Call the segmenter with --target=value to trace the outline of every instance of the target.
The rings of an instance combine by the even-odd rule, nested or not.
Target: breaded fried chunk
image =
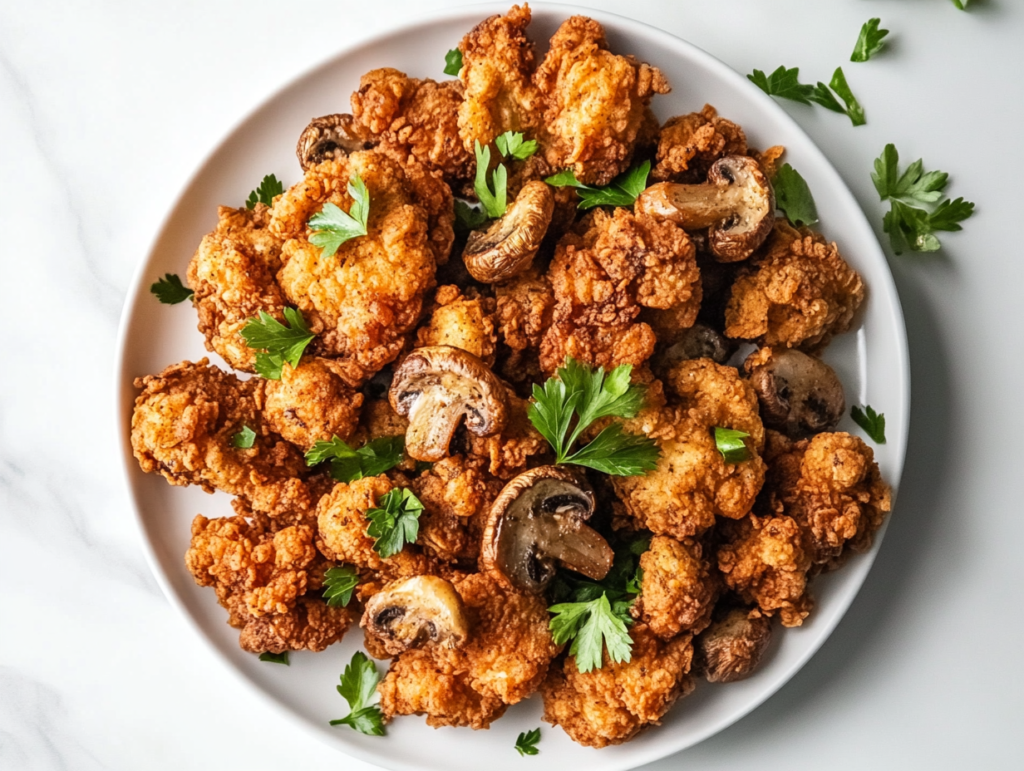
[[[471,353],[490,367],[494,362],[497,337],[495,329],[495,299],[486,296],[465,297],[457,286],[447,285],[438,288],[435,298],[435,307],[427,324],[417,331],[416,347],[421,347],[441,345],[456,347]]]
[[[497,307],[497,322],[500,339],[509,349],[508,359],[499,363],[502,372],[509,381],[516,382],[540,378],[539,351],[543,335],[551,324],[555,300],[554,293],[546,276],[540,275],[535,268],[495,287]]]
[[[280,380],[267,380],[265,387],[266,394],[263,416],[270,428],[305,452],[318,441],[330,441],[334,435],[346,442],[356,429],[364,395],[353,390],[342,378],[335,374],[336,365],[329,359],[305,357],[298,368],[292,368],[287,362],[283,365]]]
[[[640,562],[643,577],[641,594],[634,606],[640,617],[658,637],[668,640],[683,632],[698,634],[710,623],[711,615],[717,595],[715,580],[700,543],[692,539],[680,541],[664,536],[655,536],[651,541],[649,549],[641,555]]]
[[[321,599],[313,597],[301,597],[293,609],[285,613],[260,617],[249,620],[240,632],[239,642],[242,649],[254,653],[281,653],[288,650],[307,650],[318,652],[339,641],[354,620],[354,614],[346,607],[331,607]]]
[[[577,670],[574,657],[568,656],[561,666],[553,667],[543,686],[545,721],[562,727],[573,740],[585,746],[599,748],[628,741],[647,726],[659,723],[674,703],[691,692],[695,686],[689,672],[693,651],[690,634],[665,642],[658,638],[648,626],[639,622],[629,630],[633,643],[631,661],[623,663],[612,662],[605,653],[604,665],[585,674]]]
[[[745,134],[738,125],[718,116],[717,111],[710,105],[705,105],[700,112],[670,118],[660,129],[656,161],[651,173],[653,179],[657,181],[700,183],[705,181],[709,169],[714,162],[727,155],[746,155],[748,151]]]

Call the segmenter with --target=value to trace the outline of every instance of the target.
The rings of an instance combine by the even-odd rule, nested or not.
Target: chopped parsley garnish
[[[330,725],[346,725],[362,733],[373,736],[383,736],[385,732],[382,714],[378,706],[368,704],[375,694],[377,685],[380,679],[375,663],[360,651],[355,653],[340,678],[340,684],[336,689],[349,705],[350,714],[343,718],[330,721]]]
[[[776,198],[777,207],[783,211],[791,223],[796,226],[807,226],[818,222],[818,215],[813,197],[805,179],[788,163],[779,168],[772,183]]]
[[[233,435],[232,440],[233,446],[240,449],[248,449],[252,448],[256,437],[255,431],[249,427],[244,425],[240,431]]]
[[[768,76],[756,69],[746,77],[769,95],[787,99],[808,105],[815,103],[835,112],[846,114],[855,126],[865,125],[864,112],[848,85],[841,67],[836,69],[830,85],[834,92],[820,80],[815,86],[799,83],[799,68],[788,69],[781,66]],[[844,101],[845,107],[837,100],[835,93]]]
[[[863,412],[859,406],[855,405],[851,407],[851,417],[865,432],[876,444],[886,444],[885,431],[885,419],[884,414],[876,413],[870,406],[866,405]]]
[[[351,599],[355,588],[359,582],[359,576],[355,568],[347,565],[328,569],[324,575],[324,585],[323,598],[330,607],[346,607]]]
[[[463,201],[456,199],[454,202],[454,209],[456,220],[456,229],[461,234],[465,234],[482,226],[488,221],[488,216],[482,209],[471,206]]]
[[[354,449],[335,435],[330,441],[318,441],[305,455],[307,465],[313,466],[330,459],[331,467],[331,475],[336,481],[348,483],[366,477],[379,475],[395,467],[403,461],[405,441],[404,435],[376,438],[359,449]]]
[[[631,168],[613,180],[609,185],[601,187],[592,187],[579,182],[571,169],[566,169],[543,180],[549,184],[556,187],[572,186],[576,188],[580,201],[578,208],[585,210],[601,205],[618,206],[631,206],[639,195],[645,188],[651,166],[650,161],[645,161],[641,164]]]
[[[530,140],[524,141],[524,136],[521,132],[506,131],[495,139],[495,145],[503,157],[511,157],[518,160],[525,160],[537,152],[538,145],[536,140]]]
[[[258,351],[255,358],[255,368],[258,374],[267,379],[280,380],[283,363],[288,362],[293,368],[297,367],[305,347],[316,337],[309,329],[300,311],[293,308],[284,308],[283,313],[288,326],[281,323],[268,314],[261,310],[258,319],[249,319],[240,334],[250,349]]]
[[[458,76],[463,64],[463,56],[460,49],[456,48],[448,51],[445,56],[445,66],[443,72],[448,75]]]
[[[259,660],[265,662],[280,664],[290,666],[288,650],[281,653],[264,652],[259,655]]]
[[[499,163],[490,175],[490,182],[487,177],[491,158],[490,148],[483,146],[476,140],[475,151],[477,166],[474,187],[477,196],[481,203],[483,211],[491,219],[499,218],[505,213],[507,205],[507,172],[504,166]]]
[[[150,290],[155,297],[163,304],[177,304],[186,301],[193,297],[193,291],[184,285],[177,274],[168,273],[163,277],[151,285]]]
[[[532,730],[520,733],[516,741],[515,746],[516,751],[522,756],[531,755],[537,755],[539,751],[536,745],[539,743],[541,736],[540,727]]]
[[[942,200],[950,176],[944,172],[924,172],[923,163],[920,159],[912,163],[901,175],[898,170],[899,156],[894,144],[888,144],[880,157],[875,160],[872,179],[881,200],[890,202],[891,208],[883,220],[883,230],[889,234],[893,250],[898,255],[906,251],[934,252],[942,247],[935,233],[939,231],[953,232],[962,230],[960,223],[973,215],[974,204],[961,198]]]
[[[618,422],[607,426],[588,444],[574,452],[572,448],[586,429],[596,421],[605,417],[633,418],[644,404],[645,388],[630,383],[632,365],[620,365],[606,376],[603,368],[592,368],[569,357],[564,367],[558,369],[555,377],[548,379],[543,386],[533,385],[533,401],[528,410],[528,418],[555,450],[557,463],[581,465],[609,474],[635,477],[655,468],[660,452],[655,442],[649,438],[624,432]]]
[[[268,206],[272,205],[274,197],[284,192],[284,186],[273,173],[265,176],[259,186],[251,192],[246,202],[247,209],[254,210],[256,203],[262,203]]]
[[[851,62],[866,62],[884,48],[884,38],[889,34],[889,30],[879,28],[881,18],[872,18],[862,26],[858,39],[851,57]]]
[[[837,67],[830,84],[831,89],[843,100],[845,107],[837,109],[833,107],[828,108],[838,112],[843,112],[849,117],[854,126],[866,125],[866,120],[864,111],[849,86],[841,67]],[[825,90],[823,84],[819,82],[816,88],[820,90]]]
[[[728,463],[738,463],[749,459],[751,455],[743,439],[750,436],[747,432],[719,427],[714,427],[714,435],[717,449]]]
[[[618,663],[630,661],[632,641],[627,630],[628,615],[616,614],[606,593],[602,593],[599,597],[588,602],[561,603],[550,607],[549,612],[555,614],[549,624],[555,644],[560,645],[572,639],[569,654],[575,656],[577,668],[582,674],[603,666],[603,650],[607,648],[610,660]]]
[[[369,192],[358,173],[348,183],[347,190],[353,201],[350,211],[346,213],[333,203],[325,203],[320,212],[311,217],[308,224],[312,232],[309,239],[311,244],[321,247],[323,257],[333,256],[342,244],[354,238],[366,235],[370,203]]]
[[[401,551],[406,543],[414,543],[418,535],[419,517],[423,510],[423,503],[407,488],[394,488],[380,498],[379,507],[368,510],[365,515],[370,522],[366,534],[375,539],[374,548],[382,558],[388,558]]]
[[[952,0],[953,4],[960,10],[967,10],[971,0]]]

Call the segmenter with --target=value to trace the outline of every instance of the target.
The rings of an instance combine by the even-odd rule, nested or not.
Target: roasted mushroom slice
[[[371,597],[367,604],[360,624],[383,648],[391,656],[397,655],[410,648],[433,644],[455,649],[468,639],[469,628],[462,599],[450,582],[437,576],[421,575],[392,583]]]
[[[685,360],[708,358],[719,364],[725,364],[737,347],[736,343],[706,324],[698,322],[678,335],[676,341],[657,354],[653,363],[656,370],[660,372],[666,371],[679,362]]]
[[[761,407],[762,418],[766,426],[777,429],[796,440],[834,429],[845,412],[845,400],[843,387],[833,369],[821,360],[794,349],[766,347],[752,353],[744,363],[744,369],[757,394]]]
[[[755,160],[745,156],[725,156],[710,167],[707,184],[658,183],[646,189],[636,200],[636,212],[657,218],[674,221],[686,229],[697,230],[708,228],[708,248],[718,261],[734,262],[746,259],[762,244],[771,231],[774,223],[775,199],[771,186]]]
[[[409,426],[406,432],[406,452],[413,459],[430,462],[440,460],[448,454],[448,446],[459,423],[465,415],[466,429],[478,436],[489,436],[500,432],[507,422],[508,407],[505,387],[481,360],[468,352],[449,346],[432,346],[416,349],[397,367],[389,392],[389,401],[398,414],[409,419]]]
[[[504,215],[494,222],[487,230],[470,232],[463,255],[463,261],[470,274],[477,280],[484,283],[495,283],[507,280],[525,271],[530,265],[541,244],[552,219],[554,208],[554,196],[550,186],[543,182],[535,180],[524,185],[512,205],[508,207]]]
[[[596,580],[603,579],[610,569],[615,554],[601,535],[585,524],[594,512],[594,493],[583,477],[570,469],[554,466],[544,466],[527,471],[513,479],[501,492],[491,508],[484,533],[480,559],[481,569],[494,575],[505,584],[533,594],[541,594],[556,573],[556,563]]]
[[[327,160],[339,160],[353,152],[370,149],[375,143],[373,135],[350,114],[333,114],[312,119],[300,136],[296,149],[296,154],[303,171],[307,171],[313,167]]]
[[[695,639],[694,670],[711,682],[733,682],[746,678],[756,669],[771,639],[771,620],[761,616],[749,618],[749,609],[734,608]]]

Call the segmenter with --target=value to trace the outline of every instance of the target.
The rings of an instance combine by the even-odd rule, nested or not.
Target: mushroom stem
[[[654,217],[671,220],[687,228],[696,229],[711,227],[733,216],[744,203],[743,191],[732,187],[721,187],[710,185],[665,183],[657,183],[643,192],[641,208]]]
[[[538,540],[548,544],[545,553],[548,558],[559,561],[562,566],[596,580],[601,580],[607,575],[614,559],[614,552],[603,537],[591,528],[582,524],[577,515],[571,516],[556,514],[554,516],[535,520],[532,533]]]
[[[445,373],[440,376],[439,381],[443,387],[424,390],[423,394],[416,400],[409,412],[409,426],[406,432],[406,452],[414,459],[429,462],[440,460],[447,455],[447,449],[461,417],[465,411],[464,399],[457,385],[448,384],[444,381],[455,379]]]

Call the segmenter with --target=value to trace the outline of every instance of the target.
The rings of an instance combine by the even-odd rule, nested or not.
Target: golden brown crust
[[[632,612],[644,621],[658,637],[669,641],[681,632],[700,633],[710,622],[711,614],[717,595],[715,579],[708,561],[704,558],[701,544],[691,539],[680,541],[664,536],[655,536],[651,541],[649,548],[639,559],[643,577],[641,594]]]
[[[357,427],[363,395],[353,390],[335,372],[335,365],[331,360],[305,357],[294,370],[287,362],[283,365],[280,380],[267,380],[265,386],[266,396],[263,414],[270,428],[304,451],[308,450],[318,441],[330,441],[333,436],[347,442]]]
[[[416,347],[436,346],[440,345],[456,347],[471,353],[490,367],[494,364],[497,335],[495,329],[495,299],[483,296],[470,298],[463,295],[457,286],[447,285],[438,288],[435,298],[435,306],[427,323],[417,331]]]
[[[653,180],[661,181],[699,183],[703,182],[711,165],[716,161],[728,155],[748,155],[745,133],[738,125],[718,116],[717,111],[710,105],[705,105],[700,112],[670,118],[660,129],[656,161],[651,173]]]

